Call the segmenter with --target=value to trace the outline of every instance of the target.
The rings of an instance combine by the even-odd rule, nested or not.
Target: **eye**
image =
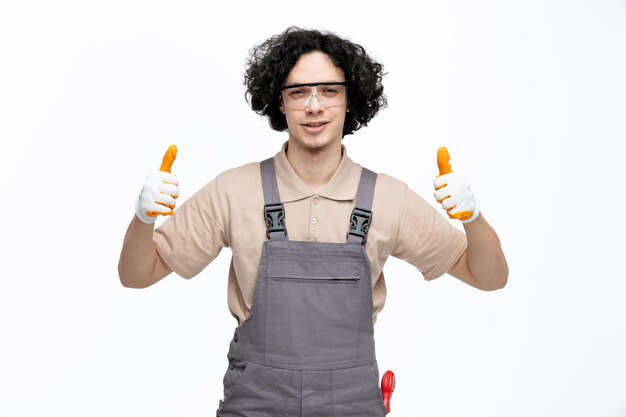
[[[322,93],[324,96],[331,97],[336,95],[340,93],[340,91],[338,87],[332,86],[328,86],[330,87],[325,87],[322,91]]]
[[[292,98],[296,98],[301,97],[308,95],[308,93],[307,89],[303,88],[293,88],[295,89],[290,89],[286,90],[288,96]]]

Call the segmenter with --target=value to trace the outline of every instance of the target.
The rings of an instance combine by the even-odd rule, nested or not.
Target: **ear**
[[[279,100],[280,100],[280,104],[279,108],[282,113],[285,114],[284,101],[281,93],[281,96]]]

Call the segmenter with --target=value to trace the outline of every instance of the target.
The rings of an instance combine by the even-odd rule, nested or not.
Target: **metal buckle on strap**
[[[371,222],[372,212],[369,210],[362,209],[355,207],[352,212],[350,224],[350,229],[347,234],[347,238],[351,235],[361,238],[361,245],[365,244],[367,237],[369,226]]]
[[[264,207],[265,214],[265,218],[267,229],[266,234],[268,238],[270,238],[270,234],[276,232],[283,232],[286,237],[285,219],[285,215],[284,208],[282,204],[266,204]]]

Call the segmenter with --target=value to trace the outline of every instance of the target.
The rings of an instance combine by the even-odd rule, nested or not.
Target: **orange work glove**
[[[177,175],[171,174],[171,167],[176,157],[177,149],[175,145],[171,145],[163,157],[163,161],[159,171],[152,171],[148,173],[141,192],[136,202],[136,216],[144,223],[149,224],[153,224],[159,215],[172,215],[179,194],[178,181]]]
[[[437,157],[437,161],[439,169],[439,175],[434,179],[435,197],[438,203],[440,203],[450,218],[460,220],[464,223],[468,223],[476,219],[480,213],[479,204],[472,192],[466,179],[458,173],[452,171],[451,166],[449,162],[450,158],[447,148],[443,147],[438,149]]]

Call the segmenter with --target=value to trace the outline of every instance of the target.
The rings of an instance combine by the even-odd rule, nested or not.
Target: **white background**
[[[626,137],[626,3],[618,0],[437,0],[406,3],[358,1],[274,2],[144,1],[0,1],[0,181],[3,217],[0,233],[0,417],[214,416],[227,363],[226,352],[235,324],[225,304],[229,250],[190,282],[173,275],[147,290],[125,289],[118,282],[117,263],[125,230],[134,213],[134,202],[147,172],[158,167],[165,149],[174,142],[180,150],[173,170],[181,179],[182,202],[222,170],[274,155],[287,136],[273,131],[245,103],[242,75],[249,48],[292,25],[330,30],[361,44],[386,67],[385,88],[390,104],[369,126],[344,140],[352,159],[376,171],[398,177],[431,202],[436,149],[445,144],[450,150],[453,168],[467,176],[487,218],[499,234],[510,266],[509,284],[501,292],[480,292],[447,275],[428,284],[412,266],[391,258],[385,267],[389,291],[387,306],[379,316],[376,333],[380,370],[393,369],[397,378],[391,415],[442,417],[625,417],[626,413],[626,311],[623,142]]]

